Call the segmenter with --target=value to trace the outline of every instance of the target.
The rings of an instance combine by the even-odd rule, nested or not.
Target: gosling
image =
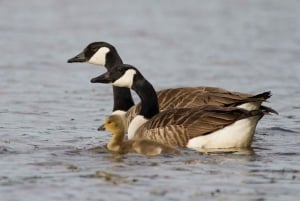
[[[177,155],[181,153],[176,149],[170,146],[146,139],[139,139],[124,141],[125,131],[125,129],[121,117],[117,115],[111,115],[105,119],[103,127],[99,127],[98,131],[99,130],[104,130],[108,131],[112,133],[112,137],[108,143],[107,148],[109,151],[121,154],[126,154],[130,152],[134,152],[146,155],[147,156],[155,156],[161,154],[175,154]]]

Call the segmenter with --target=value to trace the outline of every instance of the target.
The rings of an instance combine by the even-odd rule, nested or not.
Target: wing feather
[[[235,92],[231,92],[221,88],[209,87],[185,87],[183,88],[166,89],[157,92],[158,99],[160,110],[161,111],[178,108],[187,108],[198,107],[204,105],[228,106],[233,105],[239,103],[253,101],[261,101],[266,100],[261,97],[257,97],[250,94]],[[126,115],[129,124],[132,120],[138,113],[141,107],[140,103],[135,105],[129,109]]]
[[[192,108],[184,108],[168,110],[160,113],[156,115],[150,120],[141,126],[137,131],[135,138],[145,138],[174,146],[185,146],[189,139],[199,136],[208,134],[215,131],[225,127],[233,123],[238,120],[252,116],[259,114],[233,107],[206,106],[202,107]],[[263,115],[260,111],[259,115]]]

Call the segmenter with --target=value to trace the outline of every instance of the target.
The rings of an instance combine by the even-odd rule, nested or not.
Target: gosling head
[[[110,69],[105,73],[99,76],[92,79],[91,80],[92,83],[111,83],[113,86],[122,87],[132,88],[134,82],[136,82],[143,77],[139,71],[134,67],[130,65],[124,64],[120,64],[122,65],[117,65]]]
[[[119,56],[115,47],[110,44],[106,42],[94,42],[90,44],[83,50],[83,51],[76,56],[72,58],[71,58],[67,61],[68,63],[81,62],[85,62],[97,65],[106,66],[122,62],[121,58]]]
[[[116,115],[112,115],[108,117],[107,117],[104,122],[104,126],[105,130],[111,132],[113,134],[117,131],[124,131],[124,127],[123,125],[122,118],[120,116]]]

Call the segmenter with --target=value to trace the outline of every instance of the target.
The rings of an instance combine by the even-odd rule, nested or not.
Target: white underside
[[[248,102],[250,103],[245,103],[236,107],[241,108],[249,111],[258,110],[260,107],[262,103],[263,102]]]
[[[222,129],[216,131],[210,134],[193,138],[188,141],[187,147],[193,149],[214,149],[223,148],[221,149],[230,148],[241,148],[250,147],[252,141],[256,126],[260,117],[258,116],[254,116],[244,119],[240,120]]]
[[[106,55],[110,50],[110,49],[106,47],[102,47],[89,59],[88,63],[94,64],[96,65],[100,65],[104,66],[106,63]]]
[[[148,120],[141,115],[137,115],[131,122],[129,125],[128,130],[128,139],[133,139],[138,128],[142,125],[148,121]]]

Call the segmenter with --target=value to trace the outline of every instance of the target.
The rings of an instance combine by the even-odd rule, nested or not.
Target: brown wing
[[[270,97],[270,92],[265,92],[261,94],[254,96],[250,94],[235,92],[231,92],[224,89],[211,87],[190,87],[188,88],[182,88],[170,89],[162,90],[157,92],[158,100],[160,107],[161,111],[169,109],[178,108],[186,108],[195,107],[203,105],[208,105],[227,106],[252,101],[264,101]]]
[[[187,108],[175,109],[162,112],[156,115],[150,120],[140,127],[137,131],[136,138],[145,138],[160,142],[166,144],[174,146],[179,146],[184,147],[190,139],[198,136],[205,135],[225,127],[233,123],[238,120],[252,116],[257,115],[263,115],[260,111],[253,112],[255,111],[250,112],[245,110],[231,107],[204,106],[202,107],[193,108],[189,109]]]
[[[161,111],[178,108],[190,108],[205,105],[228,106],[245,101],[255,101],[256,96],[250,94],[246,94],[237,92],[230,92],[226,90],[221,88],[209,87],[186,87],[182,88],[166,89],[157,92],[158,99],[160,110]],[[135,106],[131,107],[128,111],[126,115],[129,124],[133,118],[137,115],[140,110],[140,104],[136,104]],[[262,101],[266,99],[260,98],[258,100]]]

